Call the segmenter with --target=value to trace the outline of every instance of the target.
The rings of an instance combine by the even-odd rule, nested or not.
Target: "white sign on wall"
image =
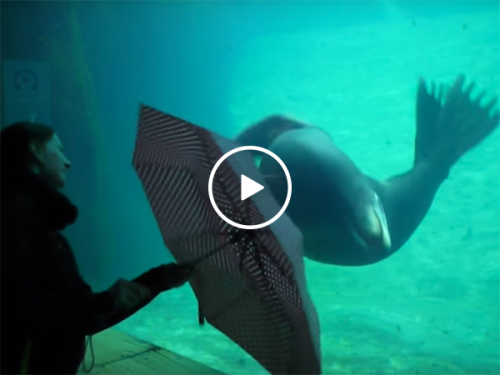
[[[51,108],[49,78],[49,71],[47,63],[39,61],[2,61],[2,86],[4,103],[3,110],[4,125],[8,125],[17,121],[34,121],[51,125]]]

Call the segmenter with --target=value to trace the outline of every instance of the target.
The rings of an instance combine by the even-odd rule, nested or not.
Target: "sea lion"
[[[330,136],[320,128],[280,115],[270,116],[243,131],[236,139],[241,145],[253,145],[267,148],[279,156],[288,168],[293,180],[293,195],[286,212],[304,235],[305,257],[326,264],[356,266],[372,264],[387,258],[403,246],[418,227],[429,210],[438,189],[448,176],[451,168],[465,153],[479,144],[498,127],[500,116],[498,111],[491,112],[496,103],[496,97],[482,107],[481,102],[485,95],[484,91],[475,99],[470,99],[474,83],[464,88],[465,77],[460,74],[446,94],[442,85],[436,90],[436,84],[427,85],[424,78],[420,78],[417,91],[416,110],[417,129],[413,167],[405,173],[380,181],[366,175],[356,167],[355,163],[336,146]],[[283,203],[287,188],[285,179],[272,177],[280,173],[278,163],[263,155],[259,168],[266,178],[266,183],[279,203]]]

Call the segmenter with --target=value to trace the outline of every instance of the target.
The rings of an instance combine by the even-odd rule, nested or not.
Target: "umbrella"
[[[189,282],[199,303],[200,316],[231,339],[253,357],[272,374],[321,374],[321,367],[318,316],[307,289],[302,255],[302,235],[285,214],[268,227],[257,230],[243,230],[229,225],[218,216],[209,201],[208,184],[210,173],[215,164],[225,153],[238,146],[222,136],[145,105],[141,105],[137,138],[133,158],[133,164],[146,194],[165,244],[179,264],[196,263],[196,272]],[[240,194],[240,174],[255,176],[260,174],[248,154],[235,153],[227,163],[222,163],[213,184],[213,193],[218,206],[225,215],[247,225],[261,224],[276,212],[277,203],[266,189],[242,202]]]

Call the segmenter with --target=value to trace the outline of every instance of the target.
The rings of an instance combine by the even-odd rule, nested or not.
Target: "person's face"
[[[51,139],[44,144],[33,147],[33,151],[40,162],[42,175],[47,179],[50,184],[59,189],[64,188],[66,181],[66,172],[71,166],[70,162],[63,153],[63,146],[58,136],[54,134]]]

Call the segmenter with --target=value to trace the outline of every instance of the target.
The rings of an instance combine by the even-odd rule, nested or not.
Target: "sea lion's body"
[[[360,184],[371,184],[370,180],[365,178],[350,158],[335,146],[331,138],[322,130],[312,127],[292,130],[280,136],[268,148],[281,158],[292,177],[292,198],[286,212],[295,224],[304,233],[304,245],[307,257],[323,263],[346,264],[375,261],[370,255],[375,254],[377,259],[382,255],[377,252],[366,252],[359,243],[352,241],[351,230],[347,219],[349,195],[353,195]],[[286,180],[277,178],[269,178],[266,182],[280,205],[284,203],[287,191]],[[279,174],[281,167],[266,155],[260,163],[260,169],[264,176],[274,176]],[[347,247],[351,248],[348,252],[342,250]],[[354,261],[352,255],[357,254]],[[337,183],[342,178],[342,184]]]
[[[440,95],[435,96],[427,91],[423,79],[420,83],[417,101],[417,135],[415,145],[415,159],[413,168],[402,174],[380,182],[362,173],[348,156],[343,153],[326,133],[319,129],[282,116],[272,116],[255,125],[238,137],[241,144],[252,144],[267,148],[279,156],[288,168],[293,181],[292,198],[286,212],[302,232],[304,237],[305,256],[321,263],[352,266],[370,264],[383,260],[401,248],[411,236],[425,217],[441,184],[445,181],[452,166],[467,151],[478,144],[498,126],[498,114],[489,115],[493,102],[484,109],[469,99],[470,87],[462,93],[463,76],[458,78],[448,95],[446,103],[442,104]],[[383,213],[377,212],[381,228],[385,225],[390,235],[390,249],[360,241],[353,231],[353,223],[360,225],[373,224],[373,212],[366,209],[377,205],[381,203]],[[267,182],[278,203],[282,203],[286,194],[286,180],[268,177]],[[265,176],[272,176],[279,172],[277,164],[264,157],[259,167]],[[370,202],[371,193],[377,198]],[[365,214],[371,214],[371,218],[366,219]]]

